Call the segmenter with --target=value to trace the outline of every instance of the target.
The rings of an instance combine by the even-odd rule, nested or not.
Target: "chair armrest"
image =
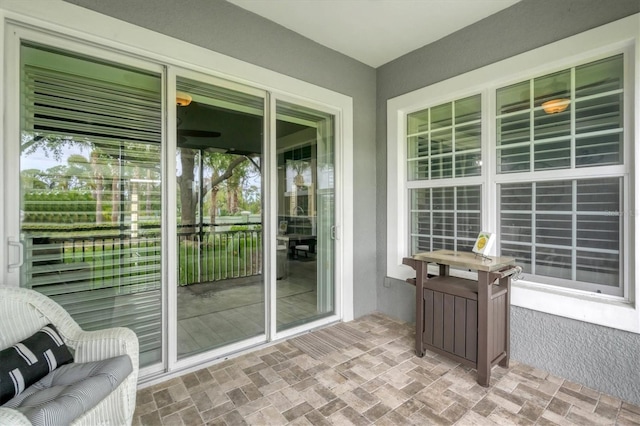
[[[131,329],[119,327],[95,331],[80,331],[70,338],[68,344],[76,349],[74,358],[75,362],[88,362],[100,360],[126,354],[130,357],[135,370],[138,370],[139,346],[138,339],[135,333]]]
[[[0,426],[32,426],[31,422],[22,413],[17,410],[6,408],[0,407]]]

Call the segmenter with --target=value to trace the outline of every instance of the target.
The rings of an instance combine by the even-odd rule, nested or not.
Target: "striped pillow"
[[[0,405],[4,404],[11,399],[58,367],[73,361],[73,357],[56,329],[51,323],[30,337],[0,352]]]

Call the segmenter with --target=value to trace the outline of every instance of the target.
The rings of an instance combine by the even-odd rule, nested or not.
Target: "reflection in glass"
[[[177,91],[190,102],[177,108],[177,190],[178,236],[177,341],[178,359],[220,347],[265,333],[265,293],[262,256],[262,183],[260,166],[263,141],[263,98],[233,90],[179,77],[177,81]]]
[[[525,81],[496,90],[497,112],[496,124],[497,162],[497,173],[509,173],[599,166],[623,163],[623,55],[615,56]]]
[[[620,295],[621,236],[620,232],[621,222],[620,218],[622,182],[620,178],[600,178],[596,179],[566,180],[500,185],[500,208],[501,254],[522,259],[525,272],[541,277],[550,277],[565,280],[554,284],[569,287],[575,286],[575,280],[596,285],[597,290],[607,294]]]
[[[411,197],[411,254],[440,249],[449,249],[463,251],[471,251],[480,230],[481,199],[480,186],[458,186],[458,187],[424,188],[412,189],[410,193]]]
[[[471,176],[479,176],[481,172],[481,95],[475,95],[413,113],[407,115],[407,167],[409,180],[418,180],[441,179]]]
[[[33,288],[60,303],[85,330],[93,330],[117,326],[129,327],[137,334],[140,344],[140,366],[161,362],[162,347],[161,304],[161,226],[160,217],[162,198],[161,148],[161,79],[159,75],[39,46],[25,44],[21,48],[22,74],[20,184],[21,233],[25,251],[25,260],[22,270],[21,286]]]
[[[277,261],[276,308],[277,331],[280,331],[331,315],[335,313],[334,260],[335,181],[334,168],[335,138],[334,119],[332,115],[293,104],[277,101],[276,106],[277,118],[276,125],[277,139],[276,143],[277,159],[278,211]]]

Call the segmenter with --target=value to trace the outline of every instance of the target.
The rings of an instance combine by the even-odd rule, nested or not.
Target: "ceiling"
[[[231,3],[264,17],[312,40],[375,68],[395,59],[418,48],[433,42],[514,4],[520,0],[226,0]]]

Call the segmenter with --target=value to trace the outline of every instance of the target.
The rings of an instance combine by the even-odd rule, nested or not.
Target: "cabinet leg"
[[[509,368],[509,358],[508,354],[505,358],[500,361],[498,365],[501,367],[508,368]]]
[[[424,327],[424,290],[423,283],[426,276],[426,266],[424,262],[416,262],[416,302],[415,325],[415,343],[416,355],[421,358],[424,354],[423,339]]]
[[[478,379],[477,380],[480,385],[485,387],[489,386],[491,371],[491,361],[489,352],[489,348],[492,348],[493,338],[491,330],[489,326],[489,318],[492,318],[492,306],[490,302],[490,294],[491,290],[488,273],[484,272],[478,271],[478,325],[477,368]]]

